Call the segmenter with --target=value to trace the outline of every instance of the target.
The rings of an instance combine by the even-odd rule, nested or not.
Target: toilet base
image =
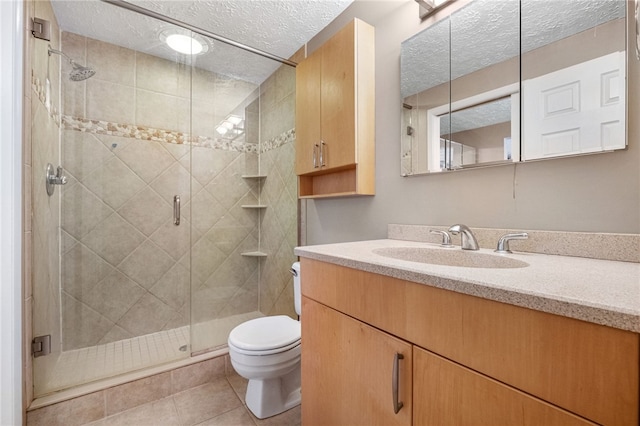
[[[300,368],[299,367],[282,377],[261,380],[255,379],[249,380],[245,400],[247,406],[250,410],[257,418],[262,419],[276,415],[288,410],[300,404],[301,400],[300,383]]]

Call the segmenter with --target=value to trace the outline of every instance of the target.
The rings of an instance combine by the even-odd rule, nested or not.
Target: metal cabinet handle
[[[324,165],[324,157],[323,153],[324,149],[324,143],[325,142],[321,141],[319,153],[319,159],[320,167],[323,167]]]
[[[180,196],[175,194],[174,199],[174,205],[173,214],[174,218],[173,222],[176,226],[180,225]]]
[[[398,401],[399,374],[399,361],[405,357],[399,353],[395,353],[393,363],[392,386],[392,396],[394,409],[394,413],[397,414],[403,406],[402,402]]]
[[[319,146],[318,144],[314,144],[314,146],[312,156],[313,164],[313,168],[318,168],[317,157],[317,152],[319,148]]]

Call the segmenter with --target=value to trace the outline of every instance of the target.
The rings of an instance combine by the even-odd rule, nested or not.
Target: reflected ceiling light
[[[419,14],[420,18],[424,20],[427,17],[446,5],[456,0],[415,0],[420,6]]]
[[[187,55],[198,55],[208,52],[209,46],[205,39],[187,30],[177,29],[168,29],[160,32],[160,39],[167,44],[170,48],[179,53]]]
[[[244,129],[242,125],[244,120],[240,117],[235,115],[230,114],[221,122],[216,127],[216,131],[222,136],[228,139],[235,139],[240,136],[244,133]]]
[[[232,123],[232,124],[237,126],[238,125],[242,122],[242,118],[234,115],[229,115],[227,118],[228,122]]]

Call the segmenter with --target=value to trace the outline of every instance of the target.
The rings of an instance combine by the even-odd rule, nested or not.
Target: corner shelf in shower
[[[262,252],[258,251],[250,251],[252,252],[247,252],[241,253],[241,256],[250,257],[260,258],[264,258],[267,257],[267,253]]]
[[[241,253],[241,256],[247,257],[258,258],[266,258],[268,254],[260,251],[250,251]],[[263,180],[268,176],[265,175],[242,175],[242,179],[256,180],[261,182]],[[249,209],[264,209],[268,206],[259,204],[254,204],[252,205],[241,205],[242,208]]]

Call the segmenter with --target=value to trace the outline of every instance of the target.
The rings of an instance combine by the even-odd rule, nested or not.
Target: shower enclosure
[[[297,238],[297,195],[293,161],[295,68],[287,64],[191,31],[183,27],[101,2],[36,1],[28,4],[34,16],[51,21],[51,41],[30,39],[32,180],[32,228],[33,337],[40,352],[33,359],[34,397],[112,376],[178,360],[225,346],[229,331],[240,322],[262,315],[293,314],[292,279],[288,272]],[[164,44],[167,34],[191,35],[202,43],[204,52],[197,55],[177,53]],[[88,16],[118,16],[132,32],[113,31],[106,37],[94,28],[96,23],[82,18]],[[48,195],[45,184],[47,164],[59,170],[53,193]]]

